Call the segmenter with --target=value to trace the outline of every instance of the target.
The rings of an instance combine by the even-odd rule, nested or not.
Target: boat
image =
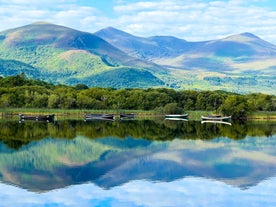
[[[135,117],[134,113],[130,113],[128,114],[121,114],[119,115],[120,119],[134,119]]]
[[[54,122],[54,118],[55,114],[45,115],[29,115],[19,114],[19,122],[28,121],[34,121],[49,122]]]
[[[227,116],[215,115],[209,115],[207,116],[201,116],[202,121],[209,121],[207,120],[212,121],[229,121],[231,120],[231,116]]]
[[[166,116],[165,114],[165,119],[168,120],[187,120],[188,118],[188,114],[167,114]]]
[[[115,120],[115,116],[112,114],[84,114],[84,121],[95,120],[107,120],[111,121]]]

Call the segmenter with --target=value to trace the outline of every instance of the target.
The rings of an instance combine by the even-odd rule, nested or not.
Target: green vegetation
[[[34,24],[6,31],[0,33],[0,75],[5,76],[17,75],[23,72],[29,77],[46,81],[58,84],[67,84],[69,85],[84,84],[95,87],[112,87],[116,88],[135,87],[144,88],[164,85],[162,81],[155,76],[156,69],[160,67],[144,61],[131,57],[114,47],[95,35],[60,26],[44,23],[46,24]]]
[[[197,111],[195,110],[211,111],[215,113],[221,113],[227,115],[231,115],[235,118],[245,118],[253,112],[262,111],[276,111],[276,96],[263,94],[259,93],[243,95],[221,91],[199,91],[181,90],[177,91],[172,89],[161,88],[151,89],[125,89],[103,88],[89,88],[85,85],[76,84],[76,87],[63,85],[55,85],[45,82],[31,79],[27,79],[25,74],[13,76],[4,78],[0,78],[0,108],[29,108],[52,109],[69,109],[102,110],[154,110],[159,113],[183,113],[186,111]]]

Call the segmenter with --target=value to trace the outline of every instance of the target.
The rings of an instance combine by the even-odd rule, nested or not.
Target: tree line
[[[0,108],[8,108],[6,107],[15,108],[38,108],[61,109],[99,109],[103,110],[107,109],[120,110],[155,110],[161,113],[180,113],[191,110],[200,110],[215,111],[226,115],[230,115],[238,117],[245,117],[249,112],[260,111],[276,111],[276,96],[260,93],[240,94],[222,91],[205,91],[177,90],[165,88],[158,88],[140,89],[134,88],[130,89],[98,88],[89,88],[83,84],[78,84],[74,86],[60,85],[56,85],[38,80],[29,79],[23,74],[6,77],[0,77]]]

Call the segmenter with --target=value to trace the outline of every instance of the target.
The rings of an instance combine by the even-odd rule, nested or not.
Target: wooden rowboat
[[[130,113],[128,114],[121,114],[119,115],[120,119],[134,119],[135,117],[134,113]]]
[[[167,114],[166,116],[165,114],[165,119],[170,120],[187,120],[188,118],[188,114]]]
[[[229,121],[231,120],[231,116],[227,116],[215,115],[209,115],[207,116],[201,116],[202,121],[208,121],[206,120],[213,121]]]
[[[54,122],[54,116],[55,116],[54,114],[46,115],[29,115],[19,114],[19,120],[20,122],[27,121],[34,121],[49,122]]]
[[[84,121],[95,120],[107,120],[111,121],[115,120],[115,116],[112,114],[85,114],[84,117]]]

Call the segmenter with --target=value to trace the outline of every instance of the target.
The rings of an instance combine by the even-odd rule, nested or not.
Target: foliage
[[[92,109],[105,110],[109,109],[114,110],[155,110],[160,113],[179,113],[190,110],[199,110],[212,111],[216,113],[220,112],[225,115],[231,115],[238,118],[244,118],[250,113],[256,111],[276,111],[276,96],[258,93],[244,95],[231,93],[223,91],[205,91],[175,90],[162,88],[150,89],[125,89],[103,88],[89,88],[85,85],[79,84],[74,87],[63,85],[55,85],[45,82],[37,80],[27,79],[25,74],[13,76],[4,78],[0,78],[0,107],[4,108],[13,107],[38,108],[61,109]]]
[[[228,97],[227,97],[224,103],[220,106],[219,110],[224,114],[231,114],[233,117],[246,118],[249,109],[247,101],[245,97],[240,95],[232,95]]]
[[[177,103],[169,103],[165,105],[164,108],[164,112],[167,114],[181,114],[183,110],[182,109],[180,106],[179,108]]]

